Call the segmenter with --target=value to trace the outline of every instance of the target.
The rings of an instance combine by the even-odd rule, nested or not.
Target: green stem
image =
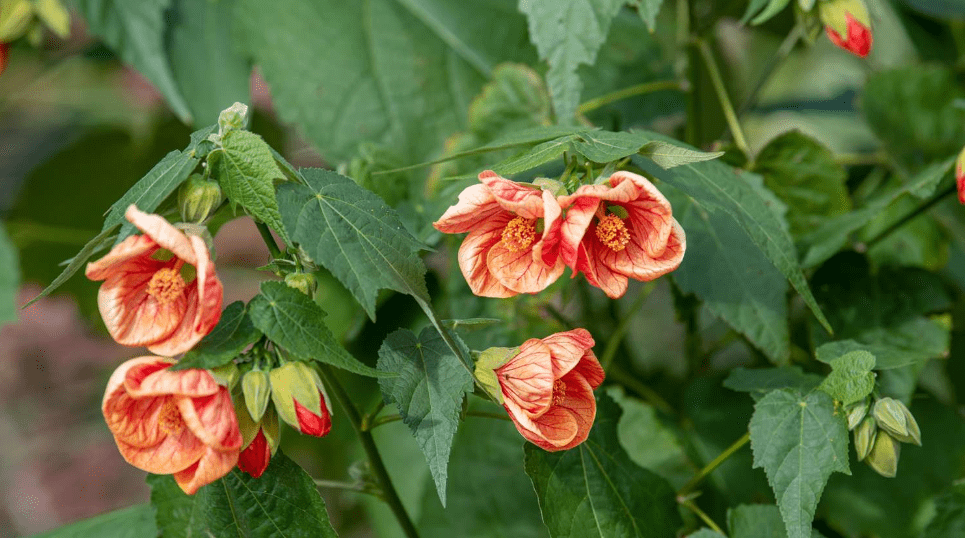
[[[281,252],[276,243],[272,235],[269,227],[264,222],[255,221],[256,226],[264,241],[273,259],[274,258],[281,258]]]
[[[398,495],[378,450],[371,432],[362,429],[361,424],[362,419],[359,412],[335,374],[326,366],[321,366],[319,370],[326,384],[331,390],[357,433],[365,451],[373,472],[382,490],[383,498],[393,512],[406,536],[410,538],[418,538],[418,533],[413,523],[409,517]]]
[[[774,54],[765,66],[760,76],[744,102],[738,111],[738,115],[742,115],[756,105],[762,91],[775,72],[786,60],[797,44],[804,35],[803,29],[797,24],[788,35]]]
[[[668,90],[687,91],[688,87],[686,82],[675,80],[662,80],[649,82],[621,89],[589,100],[585,102],[578,107],[578,113],[582,115],[618,101],[632,97]]]
[[[746,139],[719,69],[709,45],[703,40],[697,40],[696,45],[708,71],[713,86],[737,148],[750,159],[750,150]]]
[[[379,426],[390,423],[402,420],[402,416],[395,414],[397,415],[389,415],[371,420],[366,424],[364,425],[369,431]],[[479,411],[467,411],[466,416],[495,419],[509,421],[513,420],[508,415],[504,414]]]
[[[614,365],[607,374],[612,380],[624,386],[637,394],[649,404],[667,414],[671,415],[675,414],[674,408],[655,391],[637,379],[618,365]]]
[[[945,198],[957,192],[957,187],[954,183],[946,189],[937,193],[933,196],[887,228],[865,243],[865,248],[869,249],[888,237],[891,234],[909,222],[927,211],[939,203]]]
[[[326,480],[320,479],[313,479],[316,486],[318,487],[334,489],[338,489],[361,492],[368,492],[361,484]]]
[[[726,536],[726,533],[704,512],[696,505],[692,499],[682,499],[678,500],[679,504],[691,510],[696,515],[710,528],[721,535]]]
[[[628,329],[633,316],[643,305],[646,299],[656,287],[656,282],[652,281],[647,283],[643,289],[639,292],[638,296],[627,312],[623,313],[621,321],[609,339],[600,360],[603,369],[607,370],[612,362],[619,347]]]
[[[880,153],[862,154],[839,154],[835,155],[835,159],[836,163],[845,166],[850,166],[869,165],[880,166],[889,164],[887,154],[879,152]]]
[[[684,498],[700,484],[705,478],[750,441],[750,432],[747,432],[702,469],[676,493],[678,498]]]

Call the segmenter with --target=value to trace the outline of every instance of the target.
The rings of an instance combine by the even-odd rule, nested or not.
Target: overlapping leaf
[[[655,31],[656,27],[656,18],[665,0],[629,0],[629,4],[636,8],[642,20],[644,21],[651,32]]]
[[[875,356],[866,351],[861,350],[849,352],[830,361],[832,371],[822,383],[819,388],[844,405],[849,405],[866,397],[874,390],[875,376],[872,371],[875,366]]]
[[[783,366],[785,367],[751,369],[740,367],[733,369],[723,383],[724,387],[736,391],[749,393],[757,400],[763,398],[766,394],[778,389],[791,388],[804,392],[809,392],[819,385],[822,381],[821,377],[815,374],[807,374],[798,366]]]
[[[212,331],[206,336],[177,363],[170,370],[177,370],[195,368],[211,369],[224,365],[240,355],[245,348],[254,343],[262,336],[262,332],[255,328],[247,312],[245,305],[240,301],[236,301],[225,308],[218,323]]]

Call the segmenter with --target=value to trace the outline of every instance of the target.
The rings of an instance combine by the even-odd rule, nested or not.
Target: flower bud
[[[867,415],[869,407],[866,399],[858,402],[850,406],[847,416],[848,430],[851,431],[855,429]]]
[[[0,42],[5,43],[11,42],[20,37],[27,31],[31,23],[34,19],[34,8],[33,3],[28,0],[15,0],[7,2],[2,2],[2,9],[0,9]]]
[[[956,162],[955,173],[958,192],[958,198],[961,204],[965,204],[965,149],[963,149]],[[0,72],[2,72],[2,67],[0,67]]]
[[[250,440],[246,439],[246,445],[239,455],[238,468],[255,478],[259,478],[268,466],[271,458],[276,453],[279,443],[279,428],[276,413],[272,410],[268,410],[264,415],[263,421],[254,428],[254,433]],[[241,415],[246,415],[242,411]],[[239,419],[240,424],[243,419]]]
[[[893,437],[902,442],[920,444],[920,431],[916,422],[913,426],[909,426],[908,417],[912,416],[903,403],[892,398],[882,398],[875,403],[873,414],[880,428],[886,431]],[[910,418],[914,423],[914,417]]]
[[[204,179],[201,174],[193,174],[181,185],[178,195],[178,205],[183,221],[193,223],[200,223],[208,217],[211,211],[219,207],[224,199],[221,189],[217,182]]]
[[[870,52],[873,40],[871,28],[871,20],[864,0],[823,0],[819,7],[819,15],[826,28],[827,35],[834,44],[862,58],[866,57]]]
[[[503,404],[503,397],[501,388],[495,370],[507,363],[513,357],[519,353],[520,347],[510,348],[492,347],[481,352],[475,363],[475,375],[488,394],[497,402]]]
[[[209,371],[212,376],[219,385],[226,387],[230,390],[238,382],[239,372],[237,366],[232,362],[231,362],[223,366],[211,369]]]
[[[302,433],[319,437],[326,435],[331,428],[330,403],[317,373],[305,363],[296,361],[287,363],[280,367],[272,370],[269,374],[272,400],[279,415],[286,422],[297,429]]]
[[[285,283],[290,287],[312,297],[317,285],[316,279],[314,275],[310,273],[292,273],[285,276]]]
[[[865,462],[879,474],[886,477],[894,477],[897,472],[898,463],[900,455],[900,442],[883,430],[878,432],[872,449]]]
[[[921,432],[916,420],[907,407],[899,402],[905,416],[906,424],[910,441],[903,441],[908,442],[921,446]]]
[[[876,438],[878,430],[877,425],[873,417],[868,416],[857,427],[854,432],[854,436],[855,450],[859,461],[865,459],[870,453]]]
[[[219,135],[224,136],[228,131],[244,129],[247,126],[249,109],[247,105],[236,101],[232,106],[224,110],[220,113],[218,122],[219,128]]]
[[[258,369],[253,369],[245,374],[242,380],[242,390],[244,397],[247,410],[252,419],[257,422],[261,420],[265,412],[270,398],[271,392],[269,377],[267,373]]]

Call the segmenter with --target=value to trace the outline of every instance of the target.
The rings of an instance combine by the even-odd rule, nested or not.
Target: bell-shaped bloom
[[[473,293],[485,297],[510,297],[522,293],[537,293],[552,284],[562,273],[565,267],[559,257],[560,208],[553,194],[546,190],[517,183],[503,178],[491,171],[484,171],[479,176],[480,184],[468,187],[459,196],[458,203],[448,209],[434,225],[442,233],[469,233],[458,251],[458,264]]]
[[[269,375],[272,401],[278,414],[284,421],[304,434],[320,437],[327,435],[331,428],[330,402],[318,374],[304,362],[292,361],[272,370]]]
[[[521,345],[517,354],[495,370],[504,405],[519,432],[528,440],[549,452],[570,449],[586,440],[596,415],[596,402],[593,392],[604,380],[604,372],[592,350],[594,340],[586,329],[576,329],[540,339],[530,339]]]
[[[130,346],[145,346],[154,354],[171,357],[187,351],[212,330],[220,319],[223,296],[223,289],[205,242],[201,237],[184,234],[160,216],[142,212],[132,205],[127,210],[124,216],[144,234],[126,238],[101,259],[87,265],[86,276],[92,280],[103,281],[98,294],[98,306],[109,333],[120,344]]]
[[[965,149],[963,149],[958,158],[956,163],[955,172],[958,194],[958,198],[961,204],[965,204]]]
[[[237,464],[242,444],[242,438],[231,397],[227,388],[220,386],[206,370],[193,369],[174,371],[168,369],[174,362],[161,357],[145,356],[127,361],[114,372],[108,383],[102,405],[103,415],[122,455],[132,466],[156,474],[172,474],[179,486],[188,494],[194,494],[199,488],[224,476]]]
[[[866,57],[870,52],[873,42],[870,17],[864,0],[825,0],[819,4],[819,15],[825,26],[828,37],[837,46],[862,58]]]
[[[684,231],[673,217],[670,203],[646,178],[634,173],[618,171],[602,184],[580,186],[573,194],[559,197],[559,204],[566,212],[561,229],[561,258],[575,273],[582,272],[591,284],[600,288],[611,298],[621,297],[627,290],[629,279],[649,281],[672,271],[680,265],[685,252],[686,240]]]

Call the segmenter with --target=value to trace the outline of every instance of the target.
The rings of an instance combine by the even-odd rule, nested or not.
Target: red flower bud
[[[862,58],[866,57],[870,52],[873,40],[870,17],[863,0],[825,0],[820,6],[820,17],[825,26],[828,37],[836,45]]]
[[[329,411],[326,404],[326,399],[323,393],[319,392],[320,406],[320,414],[316,414],[300,404],[297,400],[293,399],[299,427],[300,431],[305,434],[320,437],[327,435],[331,428],[331,419]]]
[[[955,173],[958,192],[958,196],[960,203],[965,204],[965,149],[963,149],[958,158],[956,164]]]
[[[272,400],[280,418],[302,433],[319,437],[329,434],[331,427],[330,405],[320,378],[316,372],[304,362],[294,361],[274,369],[269,373]]]
[[[259,429],[255,439],[240,453],[237,465],[240,470],[247,473],[255,478],[259,478],[268,466],[271,458],[272,453],[271,449],[262,429]]]

